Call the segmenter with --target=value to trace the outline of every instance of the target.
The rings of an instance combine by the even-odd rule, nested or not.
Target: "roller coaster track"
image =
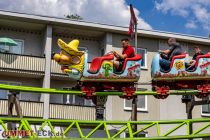
[[[71,120],[36,119],[27,118],[0,118],[0,140],[4,133],[9,135],[5,138],[14,139],[65,139],[78,139],[100,140],[111,139],[116,140],[124,138],[120,138],[120,134],[124,133],[128,133],[129,136],[125,139],[132,139],[141,140],[145,139],[152,140],[163,140],[180,139],[201,138],[210,137],[210,119],[206,119],[178,120],[156,121],[93,121]],[[46,88],[19,86],[0,84],[0,89],[13,91],[30,92],[36,93],[59,94],[85,95],[82,91],[70,90],[62,90]],[[169,93],[171,95],[182,95],[191,94],[195,95],[199,94],[199,90],[170,90]],[[121,96],[124,94],[121,92],[113,92],[107,91],[105,92],[97,92],[93,95],[98,96],[107,96],[111,95],[116,96]],[[153,91],[136,91],[134,95],[156,95],[157,93]],[[46,129],[51,132],[50,136],[44,138],[38,134],[41,132],[45,132],[45,128]],[[149,132],[152,128],[156,134],[152,134],[148,133],[148,137],[139,137],[142,132]],[[12,130],[8,130],[7,124],[10,123],[16,124],[16,131]],[[26,137],[22,137],[24,132],[32,132]],[[96,135],[97,131],[102,131],[104,135]],[[57,131],[56,127],[62,128],[58,135],[57,136],[58,131]],[[190,131],[190,127],[192,124],[194,129],[193,132]],[[137,126],[137,130],[133,131],[132,126]],[[77,137],[71,135],[76,132],[78,134]],[[165,130],[164,127],[166,124],[169,129]],[[83,131],[88,128],[90,131]],[[112,131],[114,127],[114,132]],[[13,134],[19,134],[17,135]]]
[[[63,138],[72,139],[95,139],[93,140],[101,139],[99,140],[111,139],[115,140],[120,139],[120,134],[124,133],[128,133],[128,139],[145,140],[165,140],[178,139],[199,138],[210,137],[209,129],[210,125],[210,119],[203,119],[181,120],[159,121],[134,121],[136,122],[129,121],[123,122],[125,121],[92,121],[70,120],[64,120],[42,119],[38,119],[22,118],[24,119],[16,118],[0,118],[1,136],[5,136],[10,139],[16,139],[21,137],[19,136],[26,136],[23,131],[27,131],[27,137],[22,137],[23,139],[27,138],[40,139],[42,135],[41,131],[42,132],[47,131],[52,133],[48,139],[59,139]],[[151,135],[148,132],[148,137],[139,137],[138,133],[147,132],[151,128],[156,130],[156,134]],[[12,133],[8,129],[6,123],[15,123],[17,127],[16,131]],[[190,134],[190,124],[194,125],[198,125],[196,129]],[[164,125],[168,125],[170,129],[163,131],[161,129]],[[138,130],[134,131],[132,130],[132,125],[137,125]],[[109,128],[114,126],[118,128],[113,132]],[[86,128],[90,129],[88,132],[83,130]],[[94,135],[99,131],[101,131],[99,135]],[[77,136],[73,136],[72,133],[77,133]],[[55,129],[55,127],[59,127],[63,129]],[[177,131],[179,129],[182,131]]]
[[[39,93],[57,94],[64,94],[79,95],[81,96],[85,94],[81,91],[75,90],[61,90],[49,88],[42,88],[34,87],[20,86],[16,86],[10,85],[0,84],[0,89],[14,91],[28,92]],[[201,91],[195,90],[169,90],[168,94],[173,95],[187,95],[192,94],[196,95]],[[122,96],[123,94],[123,92],[107,91],[103,91],[105,92],[95,92],[94,95],[97,96],[109,96],[107,95],[116,96]],[[153,91],[138,91],[138,90],[133,94],[136,95],[157,95],[157,92]]]

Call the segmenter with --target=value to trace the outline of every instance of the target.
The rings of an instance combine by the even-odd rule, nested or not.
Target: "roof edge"
[[[31,14],[16,12],[4,10],[0,10],[0,16],[10,19],[13,18],[18,18],[20,21],[20,18],[27,20],[28,19],[33,20],[37,22],[49,24],[61,24],[74,25],[92,28],[96,28],[99,30],[104,30],[108,32],[118,32],[122,33],[127,34],[128,30],[128,27],[111,25],[107,24],[103,24],[99,23],[82,21],[70,20],[66,18],[55,17],[40,15]],[[138,29],[138,36],[142,36],[166,39],[166,38],[171,37],[178,38],[176,39],[184,41],[197,42],[202,43],[210,45],[210,38],[206,37],[190,35],[186,34],[177,33],[169,32],[154,30]]]

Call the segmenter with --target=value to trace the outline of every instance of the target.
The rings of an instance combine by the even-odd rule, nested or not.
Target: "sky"
[[[156,30],[179,33],[200,36],[208,37],[210,33],[210,0],[0,0],[0,9],[12,11],[25,13],[59,17],[63,18],[69,14],[77,14],[81,16],[84,21],[115,25],[116,26],[128,26],[130,18],[129,7],[130,2],[133,5],[135,13],[138,19],[138,28],[143,29],[152,30]]]

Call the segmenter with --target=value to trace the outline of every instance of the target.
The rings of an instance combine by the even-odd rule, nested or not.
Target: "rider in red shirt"
[[[115,51],[113,51],[113,53],[117,59],[114,61],[114,66],[117,71],[121,71],[123,66],[124,60],[127,58],[131,58],[135,56],[134,48],[130,45],[129,44],[129,40],[127,39],[122,39],[121,41],[123,49],[122,54],[120,54]]]

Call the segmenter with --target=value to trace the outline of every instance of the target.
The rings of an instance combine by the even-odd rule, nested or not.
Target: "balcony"
[[[40,76],[44,75],[45,69],[45,59],[44,57],[32,56],[26,55],[22,55],[6,53],[0,53],[0,72],[10,73],[17,74],[26,74],[31,75]],[[52,59],[51,66],[51,70],[52,76],[58,76],[67,77],[67,75],[63,74],[63,72],[61,70],[59,65],[53,60]]]
[[[95,120],[95,107],[76,106],[72,105],[51,104],[50,104],[49,111],[49,118],[58,119],[69,119],[86,120]],[[42,102],[22,101],[20,101],[20,105],[22,109],[23,116],[26,117],[37,117],[42,118],[43,116],[43,107],[44,107]],[[0,104],[1,108],[0,112],[0,116],[7,116],[8,114],[8,101],[6,100],[0,100]],[[16,116],[15,108],[14,106],[13,114]]]
[[[84,120],[95,120],[95,107],[80,106],[64,105],[54,104],[50,104],[50,111],[49,111],[50,113],[49,118],[58,119],[67,119]]]

